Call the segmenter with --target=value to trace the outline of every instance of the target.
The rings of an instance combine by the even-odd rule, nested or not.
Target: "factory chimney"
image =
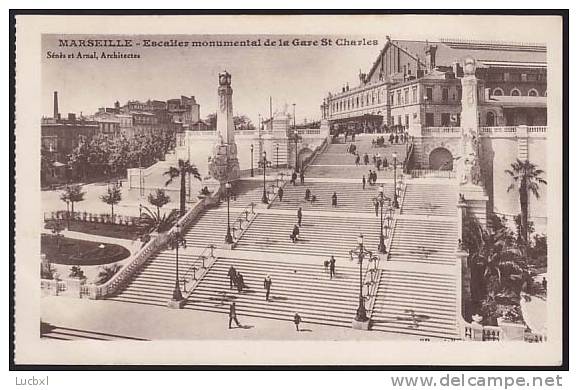
[[[54,104],[53,102],[54,107],[54,111],[53,115],[54,119],[60,119],[58,104],[58,92],[56,91],[54,91]]]

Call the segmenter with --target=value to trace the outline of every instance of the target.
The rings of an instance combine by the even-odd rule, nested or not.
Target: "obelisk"
[[[213,154],[209,159],[209,173],[212,178],[223,184],[229,181],[237,180],[240,176],[240,171],[234,134],[233,110],[232,97],[233,91],[231,87],[231,75],[225,71],[219,74],[218,103],[216,137]]]

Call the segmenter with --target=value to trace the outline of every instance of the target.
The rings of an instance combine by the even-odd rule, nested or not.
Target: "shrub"
[[[72,278],[84,279],[85,277],[83,270],[78,266],[72,266],[70,269],[69,277]]]

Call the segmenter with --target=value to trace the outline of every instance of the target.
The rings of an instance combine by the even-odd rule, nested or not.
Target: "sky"
[[[385,37],[366,37],[377,40],[377,44],[357,46],[292,46],[293,38],[301,41],[345,38],[349,40],[364,38],[352,36],[331,36],[263,35],[257,36],[235,35],[177,35],[149,36],[43,35],[42,84],[42,111],[44,116],[53,116],[53,91],[59,91],[59,110],[62,116],[70,112],[87,115],[94,113],[101,106],[111,107],[117,99],[123,105],[128,100],[167,99],[194,95],[201,108],[201,119],[216,111],[217,101],[218,73],[226,69],[232,76],[234,114],[247,114],[253,122],[257,124],[258,114],[269,116],[269,95],[273,100],[273,111],[283,108],[286,103],[291,111],[295,102],[297,121],[320,119],[320,104],[329,91],[336,92],[348,82],[351,88],[359,84],[358,71],[367,72],[385,43]],[[259,47],[143,47],[146,38],[155,41],[175,39],[182,41],[253,40],[259,38],[263,45]],[[78,47],[58,47],[61,39],[131,39],[141,45],[127,48]],[[70,55],[120,51],[124,53],[137,53],[141,57],[137,59],[109,59],[47,58],[49,52]],[[281,39],[288,40],[290,45],[286,47],[264,47],[264,40],[268,38],[277,42]]]

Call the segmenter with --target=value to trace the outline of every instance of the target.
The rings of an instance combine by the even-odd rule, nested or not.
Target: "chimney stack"
[[[58,92],[56,91],[54,91],[54,104],[53,102],[54,107],[54,111],[53,115],[54,119],[60,119],[58,103]]]

